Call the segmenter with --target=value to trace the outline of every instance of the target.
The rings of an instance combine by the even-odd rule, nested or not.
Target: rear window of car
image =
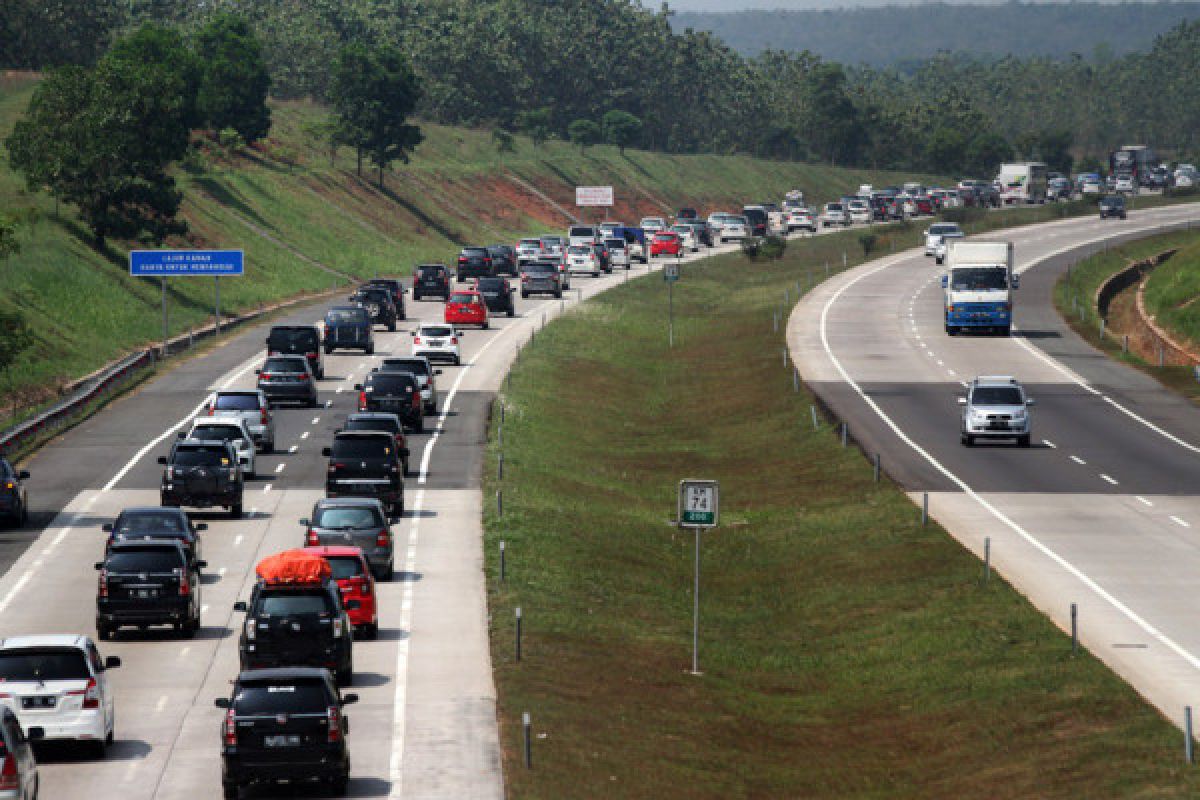
[[[371,418],[351,419],[346,422],[344,430],[355,431],[381,431],[394,434],[400,431],[400,425],[398,420],[386,417],[381,417],[377,418]]]
[[[381,437],[354,437],[336,437],[331,450],[333,459],[348,459],[385,458],[391,451],[391,445],[390,441]]]
[[[356,300],[361,301],[372,300],[378,302],[384,302],[391,298],[391,293],[386,289],[382,287],[368,289],[361,289],[354,294]]]
[[[213,406],[217,410],[226,410],[255,411],[259,410],[259,398],[257,394],[218,394],[215,399]]]
[[[318,508],[312,521],[314,526],[328,528],[367,528],[383,526],[384,522],[376,508],[359,506],[360,507],[330,507]]]
[[[477,285],[480,290],[498,290],[504,287],[502,279],[492,278],[487,278],[485,279],[480,279]]]
[[[306,363],[303,359],[295,358],[268,358],[262,367],[262,371],[267,372],[292,373],[298,373],[307,372]]]
[[[311,329],[288,329],[274,328],[270,333],[268,339],[268,347],[272,349],[307,349],[316,350],[319,346],[319,338],[316,331]]]
[[[427,361],[423,359],[384,359],[382,366],[382,370],[395,371],[405,371],[420,375],[430,375],[430,367]],[[498,283],[500,279],[487,279],[494,280]]]
[[[578,255],[582,255],[590,253],[592,249],[584,245],[575,245],[568,248],[568,253]]]
[[[477,295],[469,293],[455,293],[450,296],[449,303],[465,304],[469,304],[477,302]]]
[[[569,237],[590,237],[595,235],[595,230],[591,227],[572,227],[569,231]]]
[[[203,466],[220,466],[228,464],[228,451],[223,447],[196,445],[178,446],[170,463],[176,466],[186,467]]]
[[[175,549],[161,548],[147,549],[141,550],[115,550],[110,553],[105,562],[107,569],[118,572],[170,572],[181,567],[182,563],[179,552]]]
[[[541,274],[552,273],[556,272],[556,268],[553,264],[543,263],[533,263],[535,264],[530,264],[523,268],[523,272]]]
[[[15,681],[87,680],[91,677],[83,651],[73,648],[26,648],[0,651],[0,680]]]
[[[196,425],[189,434],[189,438],[204,440],[233,441],[233,440],[245,438],[239,428],[228,425]]]
[[[540,248],[542,243],[540,239],[524,239],[520,241],[520,245],[525,246],[537,247]]]
[[[114,531],[140,532],[145,531],[183,531],[183,525],[178,515],[166,512],[151,511],[143,512],[126,512],[119,515],[114,525]]]
[[[367,323],[367,314],[365,309],[357,308],[352,309],[346,308],[333,309],[326,313],[326,322],[332,324],[342,324],[363,323]]]
[[[406,390],[411,392],[415,385],[415,378],[411,373],[401,372],[386,372],[382,373],[371,373],[368,377],[364,388],[373,390],[375,393],[392,394],[404,393]]]
[[[461,255],[468,257],[488,257],[488,252],[486,248],[463,248]]]
[[[328,595],[322,590],[292,591],[274,593],[266,593],[261,596],[256,614],[264,616],[288,616],[302,614],[325,614],[331,611]]]
[[[326,686],[320,680],[305,680],[289,679],[272,682],[244,683],[238,687],[233,699],[233,706],[237,714],[248,716],[271,715],[282,713],[307,713],[324,712],[333,701]]]
[[[656,241],[672,241],[676,238],[676,234],[667,232],[657,233],[654,237]]]
[[[610,249],[626,249],[626,242],[622,239],[605,239],[604,244]]]
[[[419,267],[416,271],[416,275],[420,278],[425,279],[429,279],[439,277],[441,274],[441,269],[437,267]]]
[[[426,326],[421,329],[421,335],[435,337],[443,337],[453,335],[453,329],[448,326]]]
[[[359,577],[365,575],[361,559],[350,556],[326,556],[325,559],[330,565],[332,570],[332,576],[335,580]]]
[[[1022,405],[1021,392],[1016,387],[977,387],[972,394],[972,403],[978,405]]]

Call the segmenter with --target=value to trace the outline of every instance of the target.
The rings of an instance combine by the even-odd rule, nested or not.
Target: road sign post
[[[590,207],[611,208],[614,204],[613,186],[577,186],[576,191],[576,207]]]
[[[677,504],[677,519],[680,527],[693,529],[695,537],[693,604],[693,646],[691,675],[699,675],[698,662],[700,571],[700,547],[701,531],[717,527],[719,512],[719,486],[717,481],[709,480],[682,480],[679,484],[679,490]]]
[[[244,252],[240,250],[136,250],[129,253],[129,275],[136,277],[159,277],[161,286],[163,327],[163,355],[167,355],[169,333],[166,279],[171,276],[214,276],[214,308],[216,332],[220,333],[220,301],[219,276],[239,276],[244,274]]]
[[[674,263],[667,262],[664,266],[663,270],[664,280],[667,284],[668,290],[668,329],[669,347],[673,349],[673,286],[674,282],[678,281],[680,276],[680,268],[678,260]]]

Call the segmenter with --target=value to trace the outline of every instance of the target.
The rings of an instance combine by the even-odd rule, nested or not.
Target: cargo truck
[[[1001,202],[1006,205],[1022,203],[1026,204],[1045,203],[1048,189],[1047,165],[1039,162],[1002,163],[998,178]]]
[[[942,278],[944,293],[945,330],[950,336],[960,332],[985,330],[1009,335],[1011,328],[1013,305],[1013,292],[1019,286],[1019,277],[1013,273],[1013,248],[1011,242],[991,242],[954,240],[949,242],[945,261],[947,269]]]

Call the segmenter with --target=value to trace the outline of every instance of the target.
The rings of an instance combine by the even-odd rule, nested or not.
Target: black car
[[[122,510],[113,522],[103,524],[102,530],[109,534],[106,543],[106,552],[115,544],[126,542],[137,542],[151,539],[179,541],[193,560],[201,557],[202,545],[199,533],[208,529],[206,523],[193,523],[185,512],[178,508],[160,506],[130,507]]]
[[[515,317],[515,308],[514,291],[507,278],[496,277],[494,278],[482,278],[478,280],[476,288],[483,297],[489,312],[505,312],[508,317]]]
[[[540,260],[527,263],[521,267],[521,297],[526,298],[532,293],[550,293],[556,298],[562,298],[563,282],[563,273],[560,271],[558,261],[552,261]]]
[[[486,246],[493,260],[494,268],[494,274],[499,275],[503,274],[515,277],[518,273],[518,260],[515,248],[508,245],[499,244]]]
[[[302,666],[324,668],[334,673],[339,684],[348,685],[353,678],[352,626],[346,610],[358,608],[359,600],[348,600],[344,606],[337,582],[331,579],[318,583],[278,583],[260,580],[256,582],[249,602],[238,601],[233,610],[247,613],[239,641],[240,666],[242,670]]]
[[[350,725],[343,708],[358,701],[357,694],[350,693],[341,696],[327,669],[300,667],[242,671],[236,679],[229,698],[217,698],[214,705],[226,711],[221,727],[223,797],[237,798],[242,788],[260,783],[311,781],[324,782],[333,796],[345,796],[351,767],[349,750],[346,743]]]
[[[406,320],[405,295],[405,290],[401,281],[396,279],[374,278],[365,285],[368,287],[381,287],[387,290],[395,307],[398,320]]]
[[[304,355],[308,361],[312,372],[318,380],[323,380],[325,375],[320,333],[316,326],[273,326],[266,340],[268,356],[279,355]]]
[[[698,243],[702,244],[707,247],[714,247],[714,242],[712,232],[705,220],[688,220],[685,224],[691,228]]]
[[[611,274],[613,270],[611,257],[607,247],[601,243],[594,243],[592,246],[593,252],[595,253],[601,269],[604,273]]]
[[[422,397],[425,407],[426,415],[436,414],[438,404],[438,392],[436,384],[436,376],[442,374],[442,370],[434,368],[427,357],[423,356],[385,358],[379,366],[371,371],[397,371],[410,372],[416,375],[422,387]]]
[[[1120,195],[1109,195],[1101,198],[1098,205],[1100,218],[1103,219],[1117,217],[1123,220],[1127,218],[1126,206],[1124,197]]]
[[[699,219],[699,215],[696,209],[688,207],[684,207],[679,209],[676,215],[677,222],[692,221]]]
[[[388,433],[393,436],[397,450],[400,455],[402,468],[405,475],[410,474],[410,452],[403,423],[397,414],[384,412],[361,412],[348,415],[345,423],[340,430],[351,431],[380,431]]]
[[[404,506],[404,489],[403,466],[393,435],[385,432],[341,431],[334,435],[332,446],[323,448],[322,454],[329,459],[326,482],[326,496],[331,498],[342,497],[373,497],[379,499],[394,517],[402,517]]]
[[[28,499],[27,492],[23,485],[23,481],[30,479],[30,472],[23,470],[16,470],[5,457],[0,457],[0,515],[7,519],[11,524],[19,526],[25,524],[28,519]]]
[[[374,352],[373,327],[368,311],[361,306],[337,306],[327,310],[324,321],[325,328],[324,351],[327,355],[338,348],[358,349],[371,356]]]
[[[174,443],[169,457],[158,457],[158,463],[166,466],[160,487],[161,505],[174,507],[187,506],[206,508],[217,506],[225,506],[236,519],[242,515],[244,482],[236,451],[229,442],[184,439]]]
[[[257,388],[266,396],[268,403],[273,406],[285,403],[297,403],[310,408],[318,406],[318,395],[316,378],[312,373],[307,359],[302,356],[274,356],[268,358],[260,369],[256,370],[257,380]]]
[[[766,237],[768,230],[768,217],[766,212],[761,208],[747,207],[742,209],[742,215],[745,216],[749,224],[749,232],[752,236],[761,237]]]
[[[470,278],[491,277],[495,275],[494,260],[486,247],[464,247],[458,256],[456,278],[458,282],[464,282]]]
[[[389,332],[394,332],[397,326],[398,314],[397,309],[393,301],[391,291],[384,287],[367,286],[359,289],[349,297],[349,301],[363,307],[367,312],[372,324],[384,326]]]
[[[153,625],[171,625],[183,636],[190,638],[199,630],[201,610],[200,589],[200,570],[206,566],[206,562],[195,559],[180,541],[174,539],[158,540],[151,539],[143,541],[120,541],[112,544],[104,559],[94,565],[99,572],[96,605],[96,628],[100,639],[109,639],[121,626],[132,626],[143,630]]]
[[[446,266],[439,264],[428,264],[418,266],[414,272],[413,283],[413,300],[417,301],[428,296],[439,296],[444,301],[448,300],[451,293],[451,273]]]
[[[355,389],[360,392],[358,407],[359,412],[377,411],[393,413],[398,415],[406,426],[418,432],[424,432],[424,404],[422,400],[420,383],[415,374],[405,371],[373,371],[367,375],[364,383],[355,385]]]

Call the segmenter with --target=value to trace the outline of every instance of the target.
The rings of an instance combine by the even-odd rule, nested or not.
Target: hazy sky
[[[824,10],[840,8],[869,7],[889,5],[922,5],[921,0],[669,0],[669,4],[672,9],[680,11],[736,11],[750,9]],[[945,0],[957,4],[1000,4],[1009,0]],[[652,0],[642,0],[642,5],[648,8],[658,9],[659,3]],[[1099,2],[1118,2],[1121,0],[1099,0]],[[1043,0],[1031,0],[1037,2]]]

